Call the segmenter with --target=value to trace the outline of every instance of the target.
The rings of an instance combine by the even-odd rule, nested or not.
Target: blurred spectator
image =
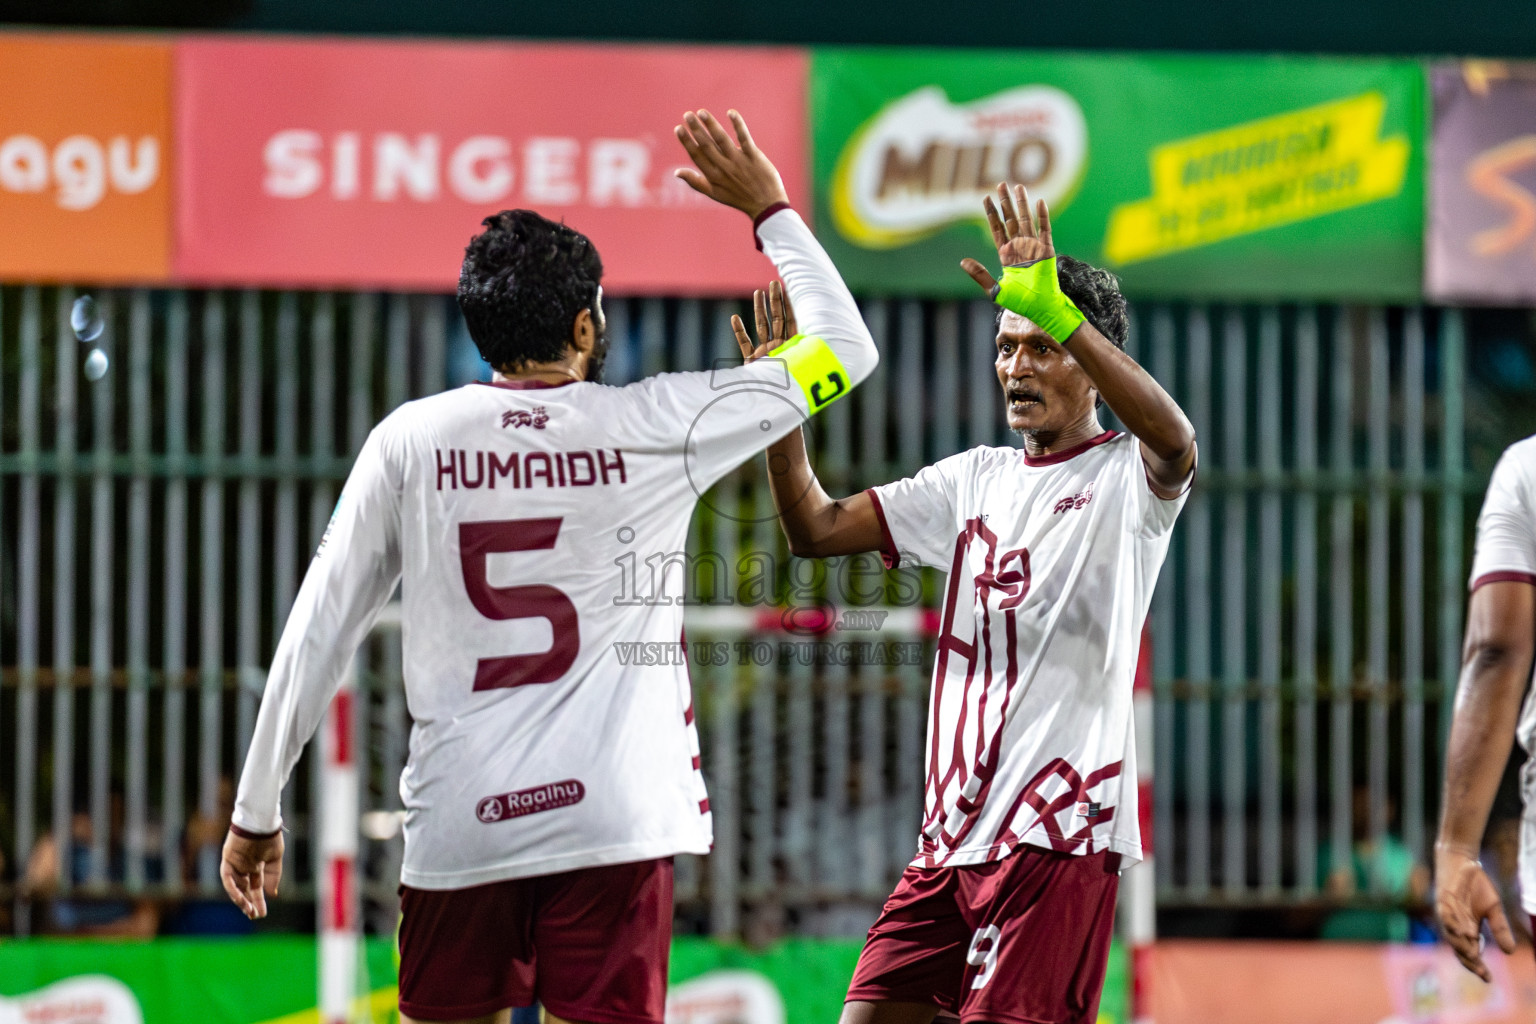
[[[22,889],[31,897],[45,902],[44,929],[55,934],[110,938],[152,939],[158,929],[160,914],[157,904],[149,898],[105,898],[78,891],[94,877],[93,825],[89,812],[78,807],[72,817],[67,876],[73,890],[67,895],[59,893],[60,848],[52,832],[43,834],[33,847],[26,866]],[[121,793],[111,793],[105,879],[110,885],[119,886],[126,880],[126,859],[123,847],[123,814]]]
[[[1334,940],[1391,942],[1434,941],[1434,931],[1412,915],[1426,907],[1430,884],[1430,870],[1393,830],[1397,826],[1395,801],[1388,795],[1386,806],[1387,830],[1378,838],[1371,834],[1371,803],[1369,786],[1356,785],[1352,795],[1352,844],[1348,864],[1333,870],[1331,846],[1325,841],[1319,844],[1319,871],[1327,873],[1323,883],[1326,894],[1335,901],[1346,902],[1355,899],[1389,901],[1397,906],[1389,908],[1352,907],[1335,911],[1323,922],[1321,938]]]

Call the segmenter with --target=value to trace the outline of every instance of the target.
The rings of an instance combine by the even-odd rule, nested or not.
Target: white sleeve
[[[786,434],[868,377],[878,363],[878,352],[854,300],[824,250],[798,215],[786,208],[766,218],[757,229],[763,248],[778,270],[796,315],[802,342],[750,364],[724,362],[712,371],[663,374],[627,388],[644,404],[646,441],[658,447],[685,449],[689,476],[700,493],[742,462]]]
[[[969,453],[963,452],[921,469],[915,476],[869,489],[883,537],[881,553],[889,569],[903,564],[949,569],[959,528],[957,513],[957,480],[965,474],[964,461]]]
[[[1196,465],[1192,467],[1189,477],[1180,493],[1172,498],[1164,498],[1153,490],[1141,443],[1134,435],[1129,435],[1128,442],[1132,457],[1128,460],[1129,485],[1138,502],[1138,524],[1140,535],[1148,539],[1154,539],[1170,532],[1187,501],[1198,472],[1198,447],[1196,451]]]
[[[280,794],[305,744],[316,730],[359,645],[392,594],[401,572],[400,536],[400,461],[386,439],[387,420],[371,433],[353,467],[324,536],[297,595],[274,656],[241,778],[232,821],[243,829],[266,834],[281,827]]]
[[[1478,520],[1470,584],[1472,590],[1485,583],[1512,580],[1536,583],[1536,508],[1533,504],[1533,491],[1529,461],[1533,453],[1528,442],[1506,450],[1495,467]]]

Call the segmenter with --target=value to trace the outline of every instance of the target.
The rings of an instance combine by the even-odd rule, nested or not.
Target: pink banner
[[[589,234],[604,259],[606,289],[615,294],[738,295],[766,282],[772,267],[754,250],[746,217],[702,199],[671,175],[687,159],[671,132],[685,109],[742,110],[760,146],[774,159],[798,208],[808,210],[804,52],[790,49],[265,40],[194,38],[177,43],[177,277],[190,283],[450,291],[455,286],[464,247],[484,216],[508,207],[529,207]]]
[[[1164,940],[1155,944],[1151,983],[1153,1015],[1159,1024],[1410,1024],[1414,1022],[1448,1024],[1523,1024],[1536,1017],[1536,963],[1528,946],[1507,957],[1490,945],[1486,958],[1494,981],[1488,985],[1461,967],[1448,947],[1441,945],[1401,946],[1365,943]]]

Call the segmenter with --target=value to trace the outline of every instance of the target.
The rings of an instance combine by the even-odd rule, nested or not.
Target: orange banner
[[[62,34],[0,36],[0,203],[0,278],[31,281],[76,280],[114,283],[163,281],[170,272],[171,192],[169,178],[172,44],[159,41]]]
[[[1158,941],[1153,955],[1152,1006],[1157,1024],[1402,1024],[1433,1021],[1443,1024],[1526,1024],[1536,1018],[1536,960],[1528,947],[1507,958],[1490,945],[1487,960],[1494,979],[1487,985],[1462,968],[1445,946],[1309,942]]]

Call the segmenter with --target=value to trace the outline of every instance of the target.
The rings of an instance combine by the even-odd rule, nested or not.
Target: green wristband
[[[1055,256],[1026,265],[1004,267],[1002,281],[993,289],[993,298],[996,304],[1027,318],[1037,325],[1059,344],[1064,343],[1086,318],[1070,299],[1060,290]]]

